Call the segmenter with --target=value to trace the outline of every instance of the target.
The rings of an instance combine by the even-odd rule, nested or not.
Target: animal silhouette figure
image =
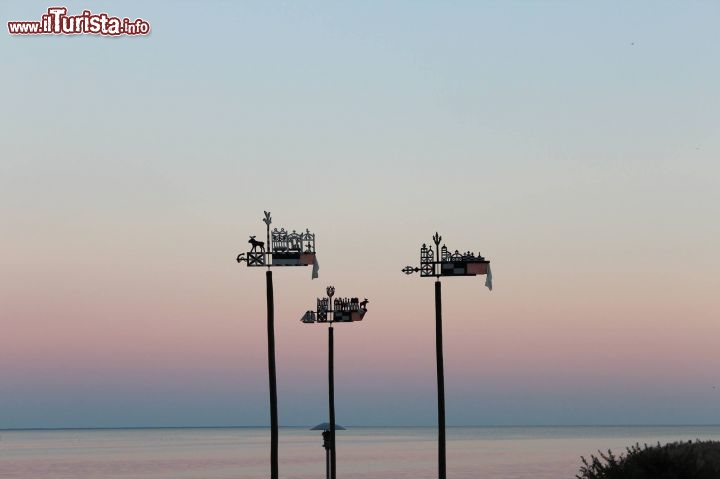
[[[249,242],[252,246],[251,252],[255,252],[257,247],[261,247],[260,248],[263,253],[265,251],[264,246],[264,242],[255,240],[255,236],[250,236]]]
[[[360,302],[360,305],[361,309],[366,310],[367,310],[366,304],[370,302],[369,301],[366,297],[364,300],[365,301]]]

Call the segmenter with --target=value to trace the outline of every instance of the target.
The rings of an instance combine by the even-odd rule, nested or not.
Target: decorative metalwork
[[[266,276],[268,365],[268,375],[270,406],[270,454],[271,464],[270,479],[278,479],[279,462],[278,458],[279,432],[275,351],[273,282],[271,266],[302,266],[313,265],[312,278],[317,278],[319,269],[315,253],[315,237],[307,229],[305,234],[297,234],[294,230],[292,234],[287,234],[284,229],[279,230],[273,230],[273,239],[277,239],[275,246],[271,240],[270,228],[272,221],[270,212],[264,210],[264,216],[262,220],[266,225],[266,238],[264,242],[251,235],[248,242],[251,246],[250,250],[237,255],[236,259],[238,263],[245,262],[248,267],[267,267]]]
[[[329,298],[318,298],[317,303],[317,322],[327,322],[328,320],[329,302]]]
[[[444,370],[442,336],[442,325],[441,276],[466,276],[487,275],[485,285],[492,291],[492,277],[490,269],[490,262],[479,253],[476,255],[469,251],[461,254],[458,249],[452,254],[444,243],[441,248],[442,237],[436,232],[432,237],[435,248],[424,243],[420,249],[420,267],[406,266],[401,271],[407,275],[419,272],[421,277],[435,277],[435,298],[436,358],[438,409],[438,479],[446,479],[446,460]]]
[[[492,290],[491,281],[490,262],[483,257],[480,253],[476,254],[470,251],[463,253],[456,249],[452,254],[445,244],[440,247],[442,237],[436,232],[432,239],[435,247],[423,244],[420,249],[420,267],[406,266],[401,271],[408,275],[419,272],[421,277],[466,276],[487,275],[489,280],[485,283]]]
[[[350,322],[361,321],[366,313],[369,300],[366,298],[361,302],[358,297],[353,297],[333,298],[336,290],[332,285],[326,288],[327,297],[323,298],[317,298],[317,306],[315,311],[307,311],[300,320],[304,323],[323,323]]]
[[[250,236],[249,242],[252,246],[251,252],[255,252],[257,247],[260,247],[261,252],[265,252],[264,242],[258,241],[255,238],[255,236]]]
[[[328,323],[328,390],[329,424],[328,430],[323,435],[326,452],[326,473],[328,479],[333,479],[337,477],[336,466],[335,430],[339,429],[335,421],[334,380],[334,330],[333,323],[344,322],[354,322],[361,321],[367,312],[368,298],[360,301],[358,297],[335,297],[335,286],[327,286],[326,291],[327,297],[317,298],[317,306],[315,311],[309,310],[301,317],[301,322],[308,324],[316,323],[320,324]]]
[[[239,263],[245,261],[248,267],[295,266],[313,266],[312,278],[318,277],[319,266],[316,255],[315,234],[306,229],[304,233],[293,230],[289,232],[284,228],[274,228],[271,233],[270,227],[272,221],[270,212],[265,211],[263,221],[266,225],[267,241],[258,241],[255,236],[250,236],[248,242],[251,246],[250,250],[237,256],[236,261]]]
[[[283,228],[279,230],[276,227],[272,232],[271,238],[272,240],[272,251],[276,253],[289,253],[293,252],[300,253],[311,253],[315,251],[315,235],[308,230],[304,233],[297,233],[294,229],[290,234]]]

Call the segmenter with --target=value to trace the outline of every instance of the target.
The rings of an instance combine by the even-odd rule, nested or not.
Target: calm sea
[[[269,430],[262,428],[232,428],[228,429],[136,429],[24,431],[0,431],[0,479],[216,479],[221,478],[266,479],[269,475]],[[447,435],[448,477],[452,479],[546,479],[573,478],[581,463],[579,457],[610,448],[617,452],[634,443],[663,443],[677,440],[708,439],[720,440],[720,426],[707,427],[475,427],[449,428]],[[436,431],[432,428],[358,428],[338,432],[338,476],[344,479],[430,479],[436,477]],[[280,477],[284,479],[324,478],[325,459],[320,432],[296,428],[280,428]]]

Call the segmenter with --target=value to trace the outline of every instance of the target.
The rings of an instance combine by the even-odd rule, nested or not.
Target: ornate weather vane
[[[358,297],[346,298],[334,298],[335,289],[332,285],[326,288],[327,297],[317,299],[316,311],[309,310],[302,316],[301,321],[307,324],[329,324],[328,333],[329,337],[328,348],[328,367],[329,423],[329,430],[322,436],[326,439],[324,443],[326,451],[326,467],[328,479],[336,479],[336,449],[335,432],[336,428],[335,417],[334,390],[334,348],[333,323],[342,323],[362,321],[367,311],[368,298],[360,302]]]
[[[419,272],[421,277],[435,277],[436,347],[436,357],[438,408],[438,479],[446,479],[445,417],[442,324],[441,277],[452,276],[467,276],[486,275],[485,285],[492,291],[492,277],[489,262],[479,252],[477,256],[471,252],[461,253],[457,250],[451,254],[445,244],[440,248],[442,237],[436,232],[432,239],[436,248],[423,244],[420,250],[420,267],[407,266],[401,270],[408,275]]]
[[[304,323],[321,323],[352,322],[361,321],[366,313],[369,300],[366,298],[360,302],[358,297],[346,298],[337,298],[333,299],[335,293],[335,289],[332,285],[326,288],[327,297],[323,298],[317,298],[317,306],[315,311],[307,311],[300,320]]]
[[[265,211],[263,221],[266,225],[266,241],[258,241],[255,236],[250,236],[248,242],[251,246],[249,251],[237,255],[236,259],[237,263],[246,262],[248,267],[267,267],[266,276],[267,320],[268,364],[271,434],[271,479],[278,479],[278,443],[279,429],[277,405],[277,394],[275,352],[274,317],[274,296],[271,266],[306,266],[313,265],[312,278],[318,277],[319,266],[317,261],[315,249],[315,236],[307,228],[305,233],[288,232],[283,228],[279,230],[275,228],[271,235],[270,227],[272,220],[270,212]]]
[[[421,277],[466,276],[487,275],[486,286],[492,291],[492,276],[489,263],[479,252],[476,256],[471,250],[461,254],[458,249],[452,254],[445,244],[440,248],[442,237],[436,232],[433,238],[434,247],[423,244],[420,250],[420,267],[407,266],[401,270],[408,275],[419,272]]]
[[[312,278],[318,278],[319,265],[317,261],[315,246],[315,234],[306,228],[305,232],[287,231],[283,228],[274,228],[271,233],[270,228],[272,220],[269,212],[265,211],[265,218],[263,218],[267,231],[266,242],[256,240],[256,236],[250,236],[248,242],[251,246],[250,250],[245,253],[240,253],[236,259],[238,263],[245,261],[248,267],[295,266],[313,266]]]

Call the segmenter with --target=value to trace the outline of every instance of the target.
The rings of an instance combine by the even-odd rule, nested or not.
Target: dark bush
[[[698,441],[676,442],[663,445],[650,446],[646,444],[642,447],[638,444],[626,449],[626,453],[620,456],[615,456],[609,449],[606,454],[599,451],[599,457],[592,455],[589,460],[582,456],[583,465],[580,469],[580,474],[576,475],[576,479],[720,479],[720,441]]]

